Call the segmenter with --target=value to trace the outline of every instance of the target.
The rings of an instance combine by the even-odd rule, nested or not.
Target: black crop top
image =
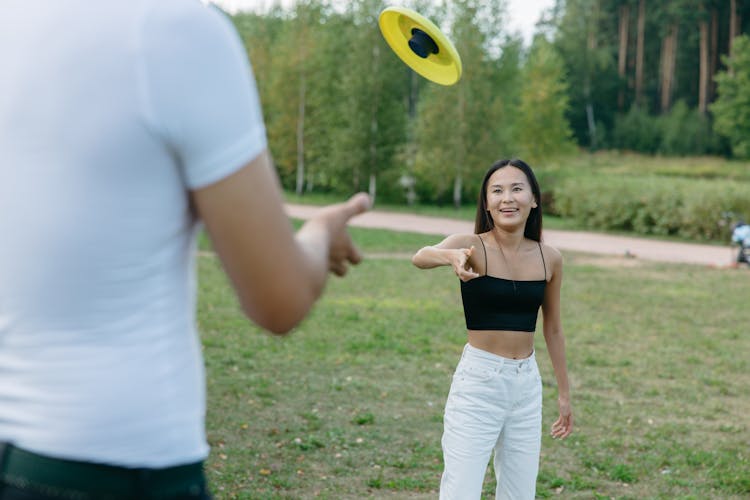
[[[482,238],[480,237],[485,254],[485,275],[465,282],[461,281],[461,291],[467,330],[501,330],[531,332],[535,331],[537,318],[539,309],[543,302],[546,283],[546,263],[539,243],[545,275],[545,280],[525,281],[515,281],[487,275],[487,255]]]

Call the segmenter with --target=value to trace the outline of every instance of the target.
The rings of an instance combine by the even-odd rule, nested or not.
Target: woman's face
[[[519,226],[524,228],[531,210],[537,206],[530,184],[524,172],[516,167],[508,165],[499,169],[492,174],[487,184],[486,199],[487,208],[496,226],[513,230]]]

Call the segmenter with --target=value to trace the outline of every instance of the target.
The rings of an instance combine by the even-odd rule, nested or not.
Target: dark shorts
[[[0,500],[58,500],[62,499],[77,500],[110,499],[114,500],[135,499],[196,499],[207,500],[211,498],[206,483],[202,462],[160,469],[130,468],[53,458],[22,450],[10,444],[0,443]]]

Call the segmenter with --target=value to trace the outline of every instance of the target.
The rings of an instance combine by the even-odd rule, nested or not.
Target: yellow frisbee
[[[382,34],[388,44],[400,59],[420,75],[436,83],[444,85],[453,85],[460,79],[462,68],[460,57],[452,42],[431,21],[412,10],[400,7],[388,7],[382,11],[379,17],[379,26]]]

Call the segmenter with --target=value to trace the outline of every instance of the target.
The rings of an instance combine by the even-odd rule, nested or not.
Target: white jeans
[[[467,343],[455,372],[446,404],[442,442],[444,466],[440,489],[440,500],[473,500],[481,498],[482,485],[490,455],[494,449],[494,466],[497,482],[496,499],[520,500],[534,499],[541,444],[542,390],[541,379],[534,355],[522,360],[507,359],[473,347]]]

